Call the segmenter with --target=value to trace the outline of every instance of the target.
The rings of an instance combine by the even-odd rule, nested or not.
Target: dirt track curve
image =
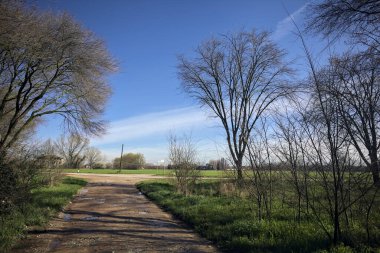
[[[53,219],[45,229],[35,230],[30,231],[28,236],[21,243],[17,249],[12,250],[12,252],[89,252],[126,252],[130,253],[145,252],[219,252],[206,240],[201,238],[169,214],[163,211],[144,196],[136,189],[135,183],[146,179],[158,177],[147,175],[120,175],[68,174],[77,177],[84,178],[89,182],[59,216]]]

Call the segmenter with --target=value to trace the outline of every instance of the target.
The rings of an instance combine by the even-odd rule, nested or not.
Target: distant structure
[[[45,168],[55,168],[61,166],[63,163],[63,158],[59,156],[51,154],[46,154],[48,155],[41,155],[37,157],[37,160],[43,164],[41,165]]]

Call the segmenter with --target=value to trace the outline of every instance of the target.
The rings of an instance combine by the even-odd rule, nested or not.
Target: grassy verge
[[[43,187],[33,190],[31,201],[19,209],[14,211],[10,214],[0,218],[0,252],[5,252],[11,248],[18,239],[22,238],[27,228],[31,226],[39,226],[43,225],[65,206],[77,192],[82,187],[86,185],[86,181],[79,179],[66,177],[60,184],[50,187]]]
[[[354,249],[344,246],[339,246],[330,250],[328,241],[325,235],[312,217],[303,220],[299,223],[295,221],[293,212],[289,208],[278,206],[274,211],[270,220],[258,220],[255,214],[254,207],[251,201],[245,198],[234,196],[228,196],[222,195],[217,192],[219,181],[205,181],[197,185],[194,195],[189,196],[185,196],[176,192],[174,186],[167,182],[155,180],[157,181],[146,181],[138,184],[138,188],[152,200],[194,228],[199,234],[212,241],[222,249],[227,252],[325,252],[329,251],[334,252],[354,252]],[[370,249],[364,247],[362,248],[355,248],[355,252],[375,252]]]
[[[174,171],[165,169],[166,170],[160,169],[149,169],[127,170],[121,170],[120,173],[118,169],[81,169],[80,168],[79,173],[83,173],[104,174],[147,174],[161,176],[173,176],[173,172]],[[200,171],[202,177],[214,177],[218,178],[230,176],[223,171],[210,170],[206,170],[204,171]],[[78,173],[78,169],[65,169],[64,172],[67,173]]]

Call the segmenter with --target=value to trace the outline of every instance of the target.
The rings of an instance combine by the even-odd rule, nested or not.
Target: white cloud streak
[[[195,107],[186,107],[184,108],[151,113],[132,117],[117,121],[111,122],[107,134],[99,138],[95,138],[90,141],[94,145],[103,145],[141,138],[161,134],[166,134],[171,130],[175,131],[187,128],[206,127],[211,125],[213,121],[210,117],[199,108]]]
[[[275,30],[272,35],[272,39],[276,41],[280,40],[280,39],[289,34],[294,26],[292,19],[295,20],[299,17],[308,5],[308,2],[301,7],[279,22],[278,22]]]

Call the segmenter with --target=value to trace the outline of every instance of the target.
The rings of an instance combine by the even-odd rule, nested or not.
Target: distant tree
[[[142,169],[145,163],[145,158],[143,154],[139,153],[127,153],[122,156],[121,168],[124,169]],[[120,158],[115,158],[113,162],[113,167],[116,168],[120,168]]]
[[[53,140],[51,139],[49,139],[42,143],[39,152],[44,156],[56,156],[57,154],[57,148]]]
[[[91,169],[95,167],[95,165],[98,165],[99,168],[99,163],[100,163],[102,159],[101,152],[100,150],[94,147],[89,147],[85,149],[84,154],[86,163]]]
[[[174,169],[175,182],[177,190],[181,193],[187,195],[191,193],[196,182],[200,175],[200,173],[197,169],[198,165],[197,156],[197,151],[193,141],[192,142],[191,136],[185,135],[181,138],[180,138],[172,134],[169,137],[169,159],[171,164],[170,169]]]
[[[59,155],[58,150],[56,144],[53,140],[49,139],[39,145],[38,153],[39,153],[38,157],[44,164],[44,169],[56,169],[61,163],[63,159],[63,157]]]
[[[65,167],[70,168],[80,168],[80,167],[83,163],[86,157],[85,156],[85,151],[88,146],[89,140],[86,138],[78,134],[72,134],[67,137],[63,136],[56,142],[56,146],[59,154],[64,158],[65,166]]]
[[[52,185],[59,181],[59,180],[62,176],[62,168],[61,164],[63,160],[63,157],[59,156],[56,144],[50,138],[40,145],[40,146],[37,158],[38,161],[42,171],[42,175],[49,184],[50,185]]]
[[[225,130],[229,150],[232,160],[237,171],[237,178],[239,182],[243,179],[242,169],[243,161],[251,131],[260,117],[274,101],[286,93],[287,83],[287,77],[291,72],[284,60],[285,53],[272,42],[269,33],[241,32],[236,34],[223,36],[217,39],[212,39],[199,46],[195,52],[195,58],[187,59],[182,56],[179,60],[179,76],[182,80],[184,90],[193,97],[198,100],[200,104],[208,107],[221,122]]]
[[[103,169],[107,167],[102,163],[95,163],[92,168],[95,169]]]
[[[29,8],[23,5],[23,1],[9,1],[5,0],[0,2],[0,147],[1,156],[32,126],[45,116],[53,114],[62,116],[68,129],[85,133],[98,134],[104,131],[104,122],[99,119],[110,93],[110,87],[103,77],[108,73],[115,70],[115,64],[101,40],[95,37],[93,33],[85,29],[67,14],[55,14],[51,12],[41,12],[34,8]]]

